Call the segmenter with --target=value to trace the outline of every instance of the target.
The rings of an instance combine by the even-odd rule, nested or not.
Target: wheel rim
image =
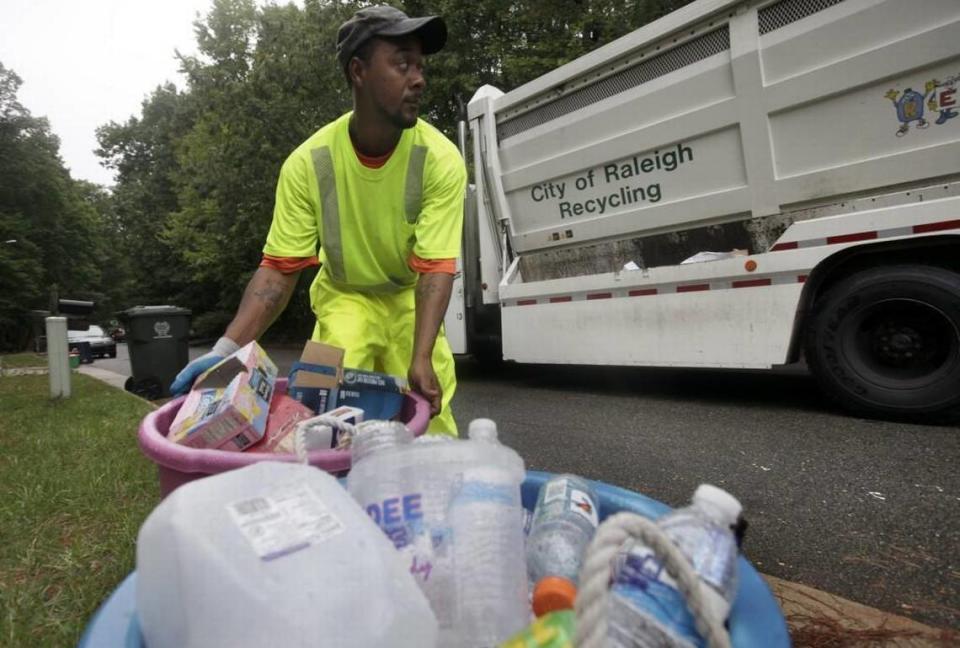
[[[850,367],[864,379],[878,386],[894,389],[922,388],[941,379],[960,365],[960,331],[948,315],[934,305],[913,299],[900,298],[874,302],[857,311],[845,320],[840,331],[845,357]]]

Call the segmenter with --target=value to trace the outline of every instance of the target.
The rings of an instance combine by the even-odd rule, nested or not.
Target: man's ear
[[[365,64],[359,57],[353,57],[348,64],[348,71],[352,84],[362,88],[365,74]]]

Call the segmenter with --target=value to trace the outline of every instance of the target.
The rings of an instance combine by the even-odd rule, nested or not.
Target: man
[[[360,10],[338,31],[337,58],[353,90],[353,111],[320,129],[285,160],[278,182],[274,215],[261,264],[248,284],[235,317],[211,352],[189,364],[176,378],[170,390],[182,394],[205,369],[262,334],[285,307],[303,268],[321,266],[311,287],[311,304],[317,320],[312,339],[345,348],[345,366],[407,376],[411,387],[430,401],[432,416],[429,432],[456,435],[456,426],[449,407],[456,385],[452,353],[440,328],[451,292],[460,245],[466,170],[456,146],[417,116],[424,86],[423,57],[441,50],[446,41],[446,26],[440,17],[411,18],[393,7],[377,6]]]

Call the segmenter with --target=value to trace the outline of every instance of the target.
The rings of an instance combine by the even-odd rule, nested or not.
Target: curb
[[[905,617],[880,610],[810,587],[771,576],[764,575],[787,621],[789,632],[796,648],[831,646],[881,646],[894,648],[944,648],[958,645],[960,634],[953,630],[929,626]]]
[[[127,379],[127,376],[111,371],[89,366],[82,366],[77,369],[79,373],[93,377],[99,380],[119,389],[124,390],[124,386]]]

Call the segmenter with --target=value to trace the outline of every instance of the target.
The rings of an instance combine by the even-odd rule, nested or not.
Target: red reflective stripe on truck
[[[563,296],[561,297],[551,297],[549,300],[550,303],[561,303],[573,301],[571,296]]]
[[[709,283],[705,283],[701,284],[694,284],[680,285],[676,287],[676,292],[680,293],[702,291],[706,291],[710,289]]]
[[[612,293],[608,292],[604,292],[602,293],[594,293],[585,295],[587,300],[607,299],[612,298]]]
[[[528,299],[526,300],[518,300],[517,303],[518,306],[523,306],[534,305],[538,304],[536,299]]]
[[[768,286],[772,285],[772,280],[768,278],[763,279],[757,279],[734,281],[732,283],[732,288],[744,288],[751,287]]]
[[[949,221],[944,221],[918,225],[913,226],[913,232],[916,234],[926,233],[960,228],[960,220],[951,220]]]
[[[849,234],[829,236],[826,239],[827,244],[835,244],[859,241],[868,240],[873,240],[878,238],[878,231],[868,231]]]
[[[773,246],[770,251],[777,251],[797,249],[799,244],[795,241],[791,242],[778,243]]]
[[[654,288],[648,288],[646,289],[641,289],[631,290],[628,292],[628,296],[641,296],[658,295],[658,289]]]
[[[796,241],[777,243],[770,248],[769,252],[799,249],[801,242],[806,246],[814,246],[829,245],[904,236],[902,228],[889,228],[891,229],[860,232],[830,236],[823,239],[810,239],[802,241]],[[924,234],[949,230],[960,229],[960,219],[951,220],[915,225],[911,227],[911,235]]]
[[[799,275],[797,278],[797,282],[800,283],[805,283],[808,277],[807,275]]]

